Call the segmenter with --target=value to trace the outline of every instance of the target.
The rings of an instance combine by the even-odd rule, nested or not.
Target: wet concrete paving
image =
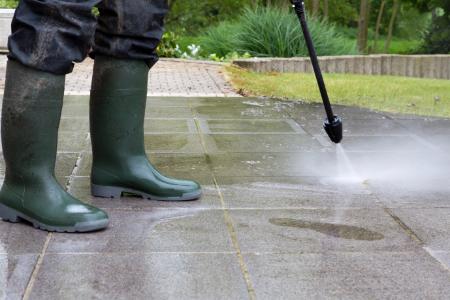
[[[205,193],[200,201],[188,203],[162,203],[133,198],[116,200],[93,198],[89,193],[89,175],[91,156],[88,128],[88,99],[84,96],[66,96],[61,125],[57,170],[58,179],[73,195],[108,211],[112,224],[106,231],[90,234],[50,234],[36,230],[25,224],[0,223],[0,299],[83,299],[394,299],[448,299],[450,292],[450,158],[450,120],[383,114],[356,108],[338,107],[336,112],[344,118],[346,133],[342,152],[329,142],[321,128],[322,106],[265,99],[229,98],[149,98],[145,131],[146,148],[151,159],[164,174],[198,180],[203,184]],[[0,161],[0,172],[4,175],[4,162]],[[346,154],[351,164],[345,163]]]

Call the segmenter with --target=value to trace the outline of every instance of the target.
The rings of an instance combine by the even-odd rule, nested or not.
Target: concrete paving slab
[[[378,152],[400,152],[404,153],[413,152],[424,152],[432,150],[429,145],[425,144],[411,136],[346,136],[343,146],[346,151],[369,152],[377,151]]]
[[[35,265],[38,258],[38,254],[8,255],[0,255],[0,299],[16,300],[23,299],[24,294]]]
[[[145,148],[147,152],[154,153],[203,153],[203,150],[200,138],[198,134],[179,134],[172,133],[168,134],[145,134]]]
[[[56,159],[56,165],[55,172],[57,179],[58,179],[62,182],[64,182],[64,178],[71,175],[74,168],[76,164],[79,154],[77,153],[58,153]],[[3,159],[1,159],[0,162],[0,178],[3,178],[5,173],[5,164]]]
[[[190,108],[184,107],[166,107],[160,106],[162,107],[155,107],[146,109],[145,116],[147,118],[166,118],[170,116],[172,118],[183,118],[192,117],[192,113]]]
[[[415,133],[424,137],[432,135],[450,135],[450,120],[445,119],[423,118],[419,121],[415,120],[401,119],[394,119],[394,121],[402,126]]]
[[[206,209],[221,208],[221,201],[215,185],[211,177],[198,178],[190,177],[201,183],[203,194],[200,200],[194,201],[184,201],[180,202],[168,201],[152,201],[138,197],[123,197],[119,199],[102,198],[98,198],[91,196],[90,188],[91,188],[89,177],[76,177],[71,179],[69,190],[70,193],[77,198],[85,202],[101,208],[129,210],[151,210],[155,208],[183,208]]]
[[[85,102],[70,102],[68,103],[64,103],[62,111],[62,115],[61,115],[63,118],[68,117],[85,118],[89,118],[89,105]]]
[[[242,252],[263,253],[318,253],[330,251],[349,252],[384,251],[401,251],[414,250],[419,248],[418,244],[408,236],[400,226],[387,214],[381,209],[344,209],[305,209],[273,210],[231,210],[230,214],[236,226],[237,235],[240,246]]]
[[[193,107],[193,112],[195,117],[203,119],[261,119],[265,118],[274,119],[283,119],[290,118],[289,114],[279,109],[271,107],[251,106],[239,106],[219,105],[215,106],[209,105],[205,105],[203,106],[199,106]]]
[[[296,133],[296,128],[292,124],[288,122],[290,120],[274,120],[256,119],[254,120],[205,120],[204,127],[202,128],[204,133],[231,133],[235,134],[240,133],[253,133],[251,134],[259,133]]]
[[[211,210],[207,211],[193,208],[185,209],[155,209],[151,211],[107,210],[111,220],[108,230],[102,231],[95,234],[78,235],[68,234],[62,234],[54,235],[47,249],[47,253],[136,253],[165,252],[232,252],[233,250],[222,211]]]
[[[323,104],[319,103],[311,103],[295,102],[291,102],[292,104],[287,109],[290,113],[292,117],[300,122],[309,120],[314,121],[323,121],[326,116],[324,112]],[[355,107],[351,107],[338,105],[334,105],[333,107],[335,114],[340,116],[344,120],[384,120],[388,118],[386,114],[363,108]]]
[[[234,254],[194,254],[172,253],[152,253],[143,255],[135,254],[105,254],[57,255],[47,255],[35,283],[35,287],[31,295],[31,299],[54,299],[58,298],[73,299],[200,299],[244,299],[248,297],[245,283],[240,272],[239,265]]]
[[[336,153],[317,152],[277,153],[270,153],[248,152],[246,153],[218,153],[210,154],[212,169],[217,176],[267,176],[271,177],[290,176],[326,176],[330,174],[335,174],[337,167]]]
[[[90,139],[88,133],[81,131],[77,132],[71,131],[67,132],[63,131],[59,131],[58,142],[58,151],[63,152],[80,152],[84,149],[90,146]]]
[[[450,194],[450,186],[446,183],[442,181],[432,182],[437,186],[435,190],[427,181],[423,186],[419,185],[414,187],[411,183],[406,183],[403,185],[399,183],[392,184],[388,184],[383,181],[378,183],[371,181],[370,184],[370,188],[376,196],[386,207],[395,208],[450,208],[450,204],[449,200]]]
[[[87,118],[77,118],[65,117],[61,119],[59,129],[61,133],[64,132],[73,132],[84,133],[86,134],[86,136],[89,131],[89,119]],[[61,134],[62,138],[63,134]]]
[[[426,247],[435,251],[446,251],[450,252],[450,208],[438,208],[404,209],[400,208],[398,209],[393,209],[394,213],[424,242]]]
[[[423,251],[418,250],[410,252],[357,252],[349,253],[335,252],[323,253],[262,255],[254,254],[244,254],[249,269],[251,278],[254,284],[257,299],[400,299],[446,299],[450,292],[450,274]]]
[[[144,131],[148,134],[153,133],[151,134],[160,133],[172,133],[170,134],[179,133],[192,133],[190,134],[196,133],[196,129],[194,121],[191,119],[173,119],[161,118],[157,119],[153,118],[154,119],[146,119],[144,123]]]
[[[161,173],[165,175],[188,179],[193,178],[201,178],[210,176],[210,170],[205,157],[203,154],[189,153],[147,153],[150,160]],[[75,175],[85,177],[90,176],[92,161],[92,153],[83,153],[78,165]]]
[[[186,107],[184,108],[190,107],[189,104],[189,99],[191,99],[192,98],[180,97],[167,97],[169,96],[161,97],[156,97],[152,96],[154,97],[148,97],[147,100],[147,109],[151,109],[154,107]]]
[[[450,251],[438,251],[427,248],[425,248],[426,251],[446,269],[450,272]]]
[[[386,118],[383,119],[381,118],[378,119],[374,118],[372,119],[343,119],[344,130],[344,134],[346,137],[357,136],[402,136],[409,135],[410,131],[402,125],[395,122]],[[321,125],[321,122],[317,120],[298,120],[299,124],[309,133],[315,135],[319,134],[326,135]]]
[[[441,151],[447,153],[450,151],[450,146],[448,142],[450,139],[450,135],[448,134],[431,134],[423,137],[425,141],[430,143],[435,146]]]
[[[300,208],[369,208],[380,207],[381,203],[360,183],[347,184],[342,185],[340,181],[333,178],[319,177],[218,177],[217,179],[225,204],[229,208],[255,208],[259,209]]]
[[[36,254],[40,253],[44,245],[47,238],[47,233],[43,231],[37,231],[31,226],[27,224],[23,223],[15,224],[3,221],[0,221],[0,255],[15,255]]]
[[[43,264],[36,267],[37,278],[30,299],[64,298],[73,296],[133,298],[246,298],[254,292],[258,298],[347,298],[413,298],[440,299],[448,289],[449,263],[447,211],[450,207],[450,182],[448,178],[450,141],[444,120],[383,114],[363,109],[338,106],[335,112],[344,117],[347,131],[342,151],[331,144],[321,130],[324,115],[322,105],[258,98],[149,98],[145,125],[147,149],[150,159],[163,174],[202,182],[206,195],[198,202],[170,203],[149,201],[131,197],[115,200],[90,197],[89,176],[92,157],[89,140],[88,97],[66,96],[60,135],[60,150],[57,161],[57,178],[71,193],[85,201],[104,208],[110,213],[112,225],[108,230],[87,235],[47,234],[23,224],[0,224],[0,244],[5,249],[3,255],[44,255]],[[24,279],[35,262],[22,259]],[[4,162],[0,159],[0,183],[4,174]],[[52,237],[48,248],[44,247],[46,237]],[[22,291],[23,283],[17,279],[18,291]]]
[[[223,152],[221,153],[248,152],[257,152],[261,153],[266,152],[270,153],[285,152],[283,153],[294,152],[294,153],[303,152],[323,151],[324,147],[310,136],[298,134],[210,134],[201,136],[206,143],[206,148],[208,153]]]

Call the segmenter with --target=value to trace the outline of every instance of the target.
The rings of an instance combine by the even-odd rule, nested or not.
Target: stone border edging
[[[320,65],[324,73],[342,73],[372,75],[388,75],[412,77],[425,78],[446,79],[450,79],[450,55],[368,55],[364,56],[325,56],[319,57]],[[291,73],[313,73],[312,66],[309,58],[303,57],[296,57],[294,58],[262,58],[242,59],[234,60],[232,63],[237,66],[259,73],[268,72]]]
[[[226,62],[222,62],[203,60],[190,59],[172,58],[162,57],[158,60],[165,61],[175,62],[186,63],[207,64],[208,65],[220,65],[222,66],[227,64]]]
[[[0,50],[4,50],[1,52],[4,52],[7,48],[7,44],[8,38],[11,32],[11,24],[12,20],[15,10],[13,9],[0,9]]]

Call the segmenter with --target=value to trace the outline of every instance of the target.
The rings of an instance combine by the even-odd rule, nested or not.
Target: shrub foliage
[[[262,57],[284,57],[307,56],[308,54],[306,46],[297,17],[293,12],[273,7],[258,7],[254,8],[246,8],[241,16],[233,22],[224,22],[213,28],[208,31],[202,40],[202,46],[209,52],[224,55],[235,50],[239,53],[248,53],[253,56]],[[336,55],[353,54],[356,52],[354,42],[350,41],[340,34],[335,26],[324,19],[314,18],[310,18],[308,23],[311,31],[318,55]]]

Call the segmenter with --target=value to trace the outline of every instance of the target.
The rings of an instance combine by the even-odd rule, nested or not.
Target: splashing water
[[[358,174],[354,168],[345,150],[341,144],[338,144],[336,148],[337,162],[337,176],[333,179],[339,184],[345,184],[349,185],[362,184],[363,182],[362,178]],[[348,197],[343,204],[343,207],[336,209],[335,213],[334,222],[339,223],[343,221],[347,208],[351,205],[351,197]]]
[[[362,179],[355,170],[349,158],[342,145],[338,144],[336,148],[337,162],[337,174],[336,181],[343,183],[355,184],[356,183],[362,183],[363,181]]]

